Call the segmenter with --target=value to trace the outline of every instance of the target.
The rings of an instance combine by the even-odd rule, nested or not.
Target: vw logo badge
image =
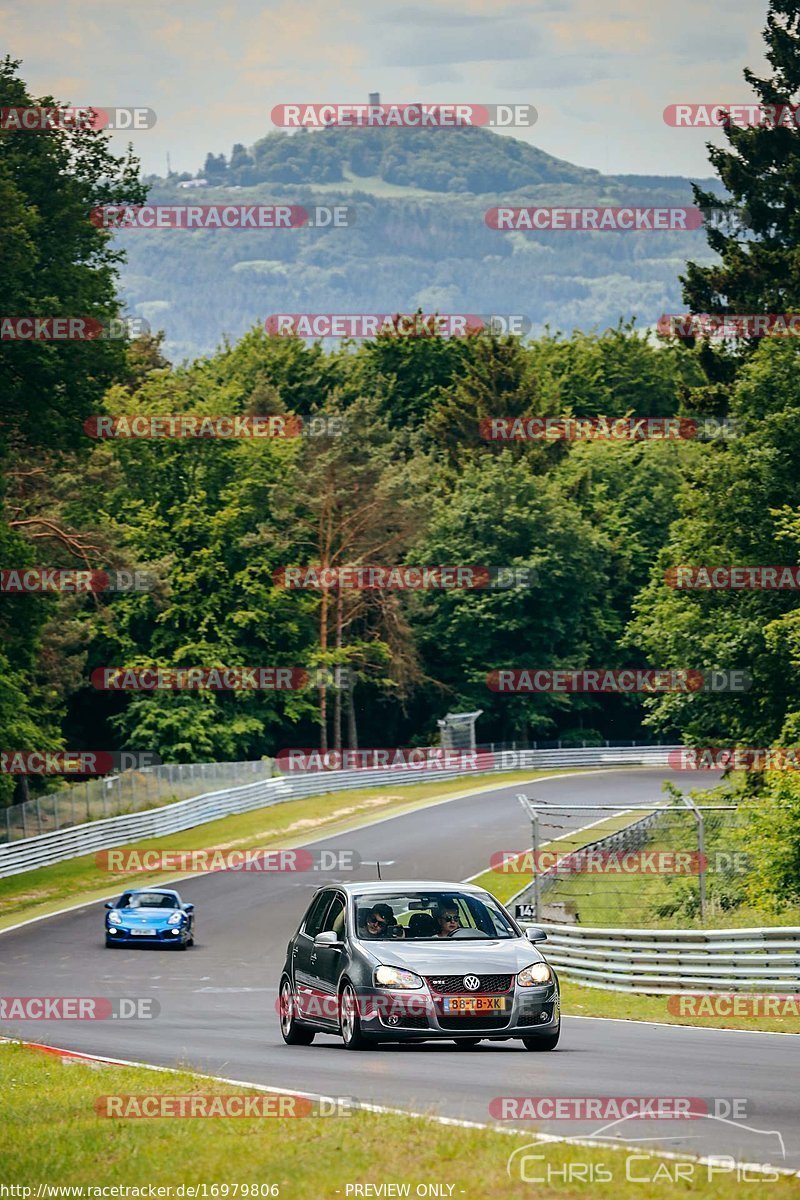
[[[480,986],[480,978],[474,975],[468,975],[464,977],[464,984],[465,988],[471,991],[476,991]]]

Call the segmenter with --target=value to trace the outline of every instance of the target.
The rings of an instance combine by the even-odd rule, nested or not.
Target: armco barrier
[[[574,767],[607,767],[632,765],[665,766],[670,752],[679,746],[600,748],[596,747],[553,750],[526,750],[476,754],[474,768],[465,773],[464,769],[376,768],[346,771],[316,772],[274,778],[205,794],[143,812],[107,818],[0,845],[0,878],[91,853],[144,839],[155,838],[188,829],[219,818],[281,803],[292,799],[355,788],[405,785],[510,770],[535,770]]]
[[[544,923],[548,939],[542,948],[547,961],[565,978],[589,987],[650,994],[673,993],[681,991],[746,991],[800,994],[800,927],[706,930],[702,931],[594,928]]]

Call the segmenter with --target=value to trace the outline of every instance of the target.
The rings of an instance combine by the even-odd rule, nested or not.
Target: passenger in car
[[[384,903],[376,903],[365,915],[363,926],[359,931],[360,936],[372,939],[382,939],[398,936],[394,932],[396,921],[394,914],[390,906]]]

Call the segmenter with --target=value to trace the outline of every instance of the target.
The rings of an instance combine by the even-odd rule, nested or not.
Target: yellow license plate
[[[453,996],[444,999],[444,1012],[449,1013],[478,1013],[498,1011],[504,1011],[506,1007],[506,1001],[504,997]]]

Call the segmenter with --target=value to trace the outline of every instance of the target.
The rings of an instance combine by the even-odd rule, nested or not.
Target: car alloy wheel
[[[340,1027],[343,1040],[346,1049],[354,1051],[364,1049],[367,1043],[361,1031],[360,1019],[358,1013],[358,1003],[356,994],[351,984],[346,982],[340,994]]]
[[[281,1034],[287,1045],[311,1045],[315,1035],[314,1030],[297,1022],[295,1015],[296,1008],[292,988],[289,979],[284,977],[281,984],[279,994],[279,1007]]]

